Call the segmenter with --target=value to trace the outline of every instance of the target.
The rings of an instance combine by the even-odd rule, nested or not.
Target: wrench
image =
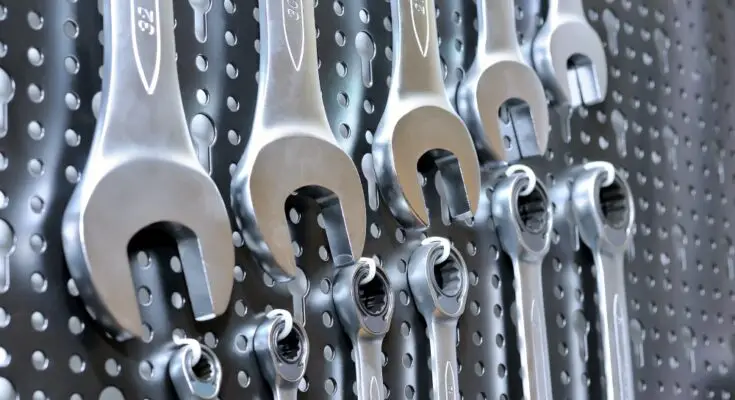
[[[257,361],[262,375],[268,382],[272,390],[274,400],[293,400],[297,399],[298,386],[305,373],[309,356],[309,342],[303,327],[289,316],[291,328],[286,332],[286,323],[283,316],[269,313],[256,329],[254,334],[253,343]]]
[[[543,155],[547,147],[550,127],[547,103],[543,86],[534,69],[525,62],[516,34],[515,4],[513,0],[477,0],[479,37],[476,57],[458,91],[457,108],[460,114],[467,123],[482,159],[511,162],[527,157]],[[498,112],[506,104],[510,110],[511,126],[506,128],[499,118]]]
[[[336,272],[333,289],[333,301],[339,318],[345,332],[351,339],[356,356],[355,361],[358,399],[371,400],[383,400],[382,353],[382,342],[389,329],[394,309],[394,295],[388,277],[382,269],[359,262],[354,265],[341,268]],[[370,268],[374,269],[371,278]]]
[[[423,197],[422,187],[416,176],[420,157],[428,153],[443,177],[451,217],[455,219],[465,219],[474,215],[478,209],[480,190],[480,176],[477,155],[469,132],[447,98],[443,82],[438,48],[434,0],[391,0],[393,31],[393,65],[390,91],[384,113],[375,133],[372,148],[378,186],[392,213],[403,226],[409,229],[422,229],[429,226],[429,217]]]
[[[362,184],[357,168],[351,159],[338,145],[330,129],[322,99],[317,64],[314,0],[296,0],[280,1],[260,0],[260,82],[251,139],[233,175],[231,184],[232,206],[238,217],[237,222],[248,246],[260,260],[261,266],[276,282],[286,282],[293,279],[296,273],[296,263],[283,203],[295,190],[316,200],[321,209],[331,254],[336,266],[350,265],[362,254],[366,232],[366,210]]]
[[[168,365],[169,377],[180,400],[216,399],[220,391],[223,372],[221,363],[213,350],[192,339],[183,339],[178,343],[183,344],[173,353]]]
[[[416,307],[426,321],[431,353],[431,364],[433,395],[434,400],[459,400],[457,359],[456,348],[458,319],[464,313],[468,292],[468,274],[466,265],[460,253],[452,245],[447,258],[442,262],[443,246],[435,241],[419,246],[410,257],[408,265],[408,283]]]
[[[128,242],[139,230],[162,221],[177,243],[194,315],[198,321],[209,320],[223,313],[228,306],[233,284],[232,269],[235,263],[230,223],[226,207],[216,186],[198,162],[188,130],[182,104],[175,57],[173,0],[104,0],[105,56],[102,104],[94,138],[82,180],[77,185],[63,216],[62,237],[66,261],[83,297],[103,325],[121,340],[142,336],[143,328],[127,254]]]
[[[517,321],[521,360],[523,371],[523,398],[528,399],[552,399],[551,379],[543,291],[542,262],[549,249],[553,218],[549,197],[543,184],[536,179],[533,172],[530,168],[523,166],[522,172],[506,174],[500,172],[503,176],[493,188],[491,203],[493,219],[503,251],[509,255],[512,261],[515,279],[516,302],[519,312]]]

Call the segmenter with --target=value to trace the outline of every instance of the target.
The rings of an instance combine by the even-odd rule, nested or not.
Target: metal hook
[[[183,347],[187,347],[191,350],[192,360],[192,365],[197,364],[201,360],[202,354],[202,350],[201,343],[195,339],[187,338],[181,338],[177,336],[173,336],[173,343],[178,346]]]
[[[536,175],[531,168],[525,165],[521,164],[516,164],[508,167],[505,172],[506,176],[510,176],[517,173],[524,173],[529,180],[528,184],[526,185],[520,193],[521,196],[527,196],[531,194],[535,188],[537,183],[537,179]]]
[[[441,263],[447,261],[450,256],[451,250],[451,244],[448,239],[443,237],[433,236],[422,240],[421,245],[430,245],[436,243],[440,244],[443,250],[442,254],[438,260],[437,258],[437,262]]]
[[[361,285],[367,284],[375,278],[376,273],[377,265],[374,259],[369,257],[363,257],[358,260],[358,263],[362,263],[368,267],[368,273],[360,282]]]
[[[282,340],[286,338],[292,331],[294,322],[293,317],[291,313],[283,309],[273,309],[265,315],[269,318],[276,318],[281,317],[284,323],[284,327],[279,333],[277,339]]]
[[[606,161],[596,161],[592,162],[589,162],[584,165],[584,170],[591,170],[596,168],[605,169],[606,177],[602,184],[603,187],[607,187],[611,185],[615,181],[616,170],[613,164]]]

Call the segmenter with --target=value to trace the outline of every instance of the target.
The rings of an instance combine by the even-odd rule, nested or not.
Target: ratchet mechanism
[[[417,173],[420,159],[422,167],[427,160],[440,171],[445,188],[450,216],[455,219],[465,219],[473,216],[477,210],[480,192],[480,176],[477,156],[472,139],[466,127],[454,110],[445,93],[438,49],[434,0],[391,0],[393,31],[393,65],[390,90],[384,113],[375,133],[372,148],[378,186],[392,213],[403,226],[409,229],[422,229],[429,226],[429,217]]]
[[[169,361],[168,368],[169,377],[179,399],[184,400],[215,399],[219,395],[223,373],[221,364],[217,356],[209,347],[201,345],[198,341],[191,339],[177,339],[173,342],[179,346],[174,352]]]
[[[560,233],[560,239],[579,244],[578,238],[592,252],[596,271],[598,303],[600,308],[600,329],[602,341],[606,398],[613,399],[632,400],[634,396],[631,348],[625,286],[624,256],[628,243],[631,239],[634,222],[634,204],[630,189],[623,177],[608,162],[592,162],[571,169],[558,179],[558,184],[552,188],[551,195],[555,205],[555,227]]]
[[[249,247],[259,259],[262,267],[275,281],[284,282],[294,279],[297,268],[284,206],[287,197],[297,191],[316,200],[321,210],[332,258],[336,266],[351,265],[362,253],[365,237],[366,215],[364,194],[359,174],[351,159],[338,145],[330,129],[322,99],[317,67],[316,32],[314,17],[314,0],[284,1],[261,0],[259,4],[260,20],[260,82],[253,126],[250,141],[234,173],[231,184],[232,206],[238,217],[237,222]]]
[[[390,282],[385,272],[376,266],[372,258],[364,258],[354,265],[338,269],[335,276],[333,291],[333,299],[336,310],[345,333],[351,338],[355,354],[358,399],[371,400],[384,400],[382,369],[383,365],[382,348],[383,339],[389,330],[394,309],[394,296]]]
[[[553,218],[549,197],[545,188],[531,169],[523,165],[515,165],[495,173],[491,199],[493,220],[503,250],[512,260],[515,282],[515,300],[518,311],[517,325],[521,362],[523,370],[523,398],[528,399],[552,399],[551,381],[543,289],[542,262],[549,249]]]
[[[457,97],[457,109],[469,126],[482,161],[511,162],[528,157],[543,155],[546,151],[550,127],[547,103],[544,89],[533,68],[525,62],[516,34],[515,4],[513,0],[477,0],[479,36],[476,57],[459,89]],[[500,115],[508,115],[510,124],[506,123]]]
[[[181,99],[175,57],[173,0],[104,0],[104,71],[102,104],[89,156],[82,179],[77,185],[63,216],[62,238],[67,264],[81,294],[100,322],[121,340],[144,334],[127,252],[128,243],[138,231],[153,224],[162,223],[177,241],[194,316],[199,321],[209,320],[223,313],[228,306],[233,285],[232,270],[234,262],[229,215],[218,189],[198,161],[188,130]]]
[[[430,357],[433,393],[433,400],[459,400],[457,350],[457,328],[459,317],[464,313],[468,292],[468,270],[461,255],[445,238],[428,238],[412,253],[408,265],[408,283],[415,304],[426,323],[431,352]]]

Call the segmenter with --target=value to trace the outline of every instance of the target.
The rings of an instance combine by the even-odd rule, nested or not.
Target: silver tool
[[[177,242],[194,316],[199,321],[209,320],[223,313],[228,306],[233,284],[232,269],[235,263],[230,221],[225,204],[216,186],[198,162],[188,130],[182,104],[175,58],[173,0],[106,0],[104,4],[105,54],[102,104],[93,142],[82,179],[77,185],[63,217],[62,237],[67,264],[81,294],[100,322],[122,340],[143,335],[143,328],[127,252],[128,242],[140,230],[153,224],[163,222]]]
[[[360,176],[353,161],[338,145],[330,129],[323,104],[317,66],[314,0],[267,1],[260,0],[260,83],[251,139],[233,175],[231,187],[232,207],[239,217],[237,221],[247,244],[258,258],[264,271],[278,282],[285,282],[293,279],[296,273],[296,265],[289,228],[284,210],[284,202],[295,190],[303,189],[300,193],[316,199],[321,209],[331,254],[336,266],[350,265],[362,254],[366,232],[366,217],[365,200]]]
[[[409,287],[416,307],[426,321],[430,348],[433,395],[433,400],[459,400],[457,353],[456,352],[458,319],[464,313],[468,291],[468,271],[461,254],[444,239],[444,244],[440,241],[426,241],[412,253],[407,267]]]
[[[179,399],[184,400],[215,399],[219,395],[223,373],[221,364],[216,354],[209,348],[192,339],[179,339],[174,341],[179,347],[174,352],[169,361],[168,368],[169,377]]]
[[[602,341],[606,398],[618,400],[634,400],[633,370],[625,285],[624,254],[631,239],[635,216],[633,198],[625,179],[608,162],[594,162],[571,169],[558,178],[558,184],[552,188],[551,195],[555,205],[555,229],[559,230],[561,239],[576,241],[576,234],[592,252],[596,270],[598,302],[600,309],[600,330]]]
[[[389,330],[394,309],[394,296],[388,276],[382,269],[377,267],[372,259],[368,257],[369,262],[359,262],[354,265],[338,269],[335,276],[333,290],[333,299],[336,310],[344,331],[351,339],[355,356],[357,398],[365,400],[384,400],[382,369],[383,365],[382,348],[383,339]]]
[[[271,387],[274,400],[293,400],[297,399],[298,386],[305,373],[309,355],[309,341],[303,328],[286,310],[273,310],[267,314],[265,318],[259,325],[254,333],[253,344],[260,371]]]
[[[479,37],[476,57],[459,88],[457,98],[457,109],[467,124],[483,161],[499,161],[510,162],[533,156],[542,155],[546,152],[550,127],[547,102],[543,86],[535,71],[524,59],[516,34],[515,4],[513,0],[477,0]],[[507,113],[510,119],[510,127],[505,125],[498,114],[502,107],[507,107]]]
[[[5,70],[0,67],[0,137],[6,136],[8,132],[8,123],[9,115],[8,106],[14,97],[15,91],[15,84],[13,80]]]
[[[512,261],[514,273],[515,298],[518,314],[517,323],[521,361],[523,371],[523,399],[552,399],[550,367],[544,301],[544,285],[542,277],[542,262],[550,247],[553,217],[549,197],[543,184],[537,180],[532,170],[526,166],[515,165],[505,170],[498,170],[495,184],[492,189],[491,202],[492,217],[503,251],[509,255]]]
[[[393,65],[390,90],[384,113],[375,133],[372,150],[376,172],[376,179],[382,195],[396,219],[405,227],[411,229],[421,229],[429,226],[429,218],[417,172],[419,159],[428,153],[443,177],[451,217],[455,219],[465,219],[475,215],[479,203],[480,187],[480,176],[477,156],[471,136],[461,119],[455,112],[445,93],[438,49],[434,0],[391,0],[393,31]]]

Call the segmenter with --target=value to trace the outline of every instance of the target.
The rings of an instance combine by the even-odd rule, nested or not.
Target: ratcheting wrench
[[[547,103],[544,89],[533,68],[525,62],[516,34],[515,4],[513,0],[477,0],[479,37],[476,57],[458,91],[457,100],[457,109],[468,125],[472,134],[481,157],[493,161],[511,162],[528,157],[542,155],[546,152],[550,127]],[[512,125],[506,128],[499,118],[499,109],[507,104]]]
[[[572,236],[576,234],[593,254],[596,270],[597,290],[599,298],[604,369],[606,398],[618,400],[633,400],[634,396],[632,358],[625,286],[624,253],[631,238],[635,218],[633,198],[626,180],[608,162],[593,162],[586,165],[573,168],[558,179],[558,184],[552,188],[551,194],[555,204],[555,224],[563,235],[560,239],[579,240]]]
[[[468,271],[461,254],[450,244],[444,244],[450,248],[448,254],[443,254],[448,250],[439,243],[424,243],[415,250],[411,256],[407,267],[409,288],[417,308],[426,321],[430,347],[433,396],[433,400],[459,400],[458,376],[456,347],[457,341],[457,326],[459,318],[464,313],[468,292]]]
[[[253,339],[253,345],[260,371],[270,386],[275,400],[296,400],[298,391],[298,386],[305,373],[309,356],[309,342],[304,329],[298,322],[293,320],[292,316],[283,310],[274,310],[266,315],[265,319],[256,328]]]
[[[502,176],[493,187],[491,203],[493,219],[503,251],[509,255],[512,261],[515,279],[516,303],[519,312],[517,322],[523,378],[523,398],[528,399],[552,399],[551,380],[543,290],[542,267],[543,260],[549,249],[553,218],[549,197],[543,184],[537,180],[531,168],[514,166],[519,172],[512,172],[508,169],[498,171]]]
[[[287,282],[294,278],[297,268],[283,203],[294,191],[302,189],[301,193],[316,199],[321,209],[331,254],[336,266],[352,264],[362,253],[366,232],[365,200],[360,176],[351,158],[340,148],[331,131],[323,104],[317,65],[314,0],[288,0],[282,1],[260,0],[260,82],[251,139],[233,175],[231,186],[232,207],[238,216],[237,222],[249,247],[259,259],[264,270],[277,282]]]
[[[438,49],[434,0],[391,0],[393,31],[393,64],[390,90],[384,113],[375,133],[372,148],[378,186],[392,213],[403,226],[410,229],[421,229],[429,226],[429,217],[424,200],[421,184],[417,178],[417,165],[420,158],[429,152],[441,173],[451,217],[457,219],[465,219],[475,215],[479,203],[480,187],[480,176],[477,156],[472,139],[466,127],[454,110],[445,93]]]
[[[394,309],[394,296],[389,278],[381,268],[359,262],[352,266],[344,267],[337,270],[333,288],[333,301],[343,328],[352,341],[355,353],[358,399],[369,400],[383,400],[382,353],[382,342],[389,329]]]
[[[94,138],[82,180],[77,185],[63,217],[62,237],[66,261],[83,297],[100,322],[122,339],[144,334],[127,252],[128,242],[140,230],[154,223],[165,222],[172,236],[176,238],[194,315],[198,321],[209,320],[224,312],[228,306],[233,284],[232,269],[235,263],[228,212],[217,188],[199,163],[189,134],[182,104],[175,58],[173,0],[105,0],[104,5],[104,71],[102,103]]]
[[[203,346],[194,339],[183,339],[175,338],[174,343],[180,346],[173,354],[169,361],[168,368],[169,377],[179,399],[186,400],[215,399],[219,395],[223,372],[222,366],[216,354],[208,346]]]

